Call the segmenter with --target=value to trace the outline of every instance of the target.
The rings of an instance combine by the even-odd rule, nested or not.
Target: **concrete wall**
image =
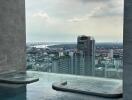
[[[125,4],[124,15],[124,59],[123,63],[124,65],[124,74],[123,78],[124,82],[123,85],[124,83],[124,100],[132,100],[132,0],[124,0]]]
[[[25,58],[25,49],[26,43],[25,26],[25,0],[0,0],[0,72],[12,70],[25,70],[26,61]]]

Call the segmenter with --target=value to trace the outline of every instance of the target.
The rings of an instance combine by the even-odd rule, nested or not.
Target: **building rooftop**
[[[78,84],[79,86],[79,82],[82,82],[84,85],[83,89],[84,88],[87,86],[88,86],[87,81],[90,80],[90,77],[79,76],[75,76],[71,75],[49,73],[41,72],[31,71],[26,72],[30,74],[31,74],[36,77],[39,77],[39,81],[31,84],[26,85],[22,85],[18,84],[19,85],[13,84],[0,84],[0,94],[1,100],[122,100],[122,98],[107,98],[96,96],[89,95],[76,93],[60,91],[55,91],[57,90],[52,89],[52,84],[55,82],[63,82],[61,81],[75,82],[77,86]],[[113,86],[116,83],[122,82],[121,80],[107,79],[105,79],[114,83]],[[97,79],[99,78],[94,78]],[[92,77],[91,78],[92,80]]]

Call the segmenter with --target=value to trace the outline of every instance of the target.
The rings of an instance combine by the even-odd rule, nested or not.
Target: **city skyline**
[[[97,46],[95,45],[95,41],[93,37],[84,35],[82,35],[77,37],[77,45],[75,45],[69,44],[69,48],[68,45],[62,44],[62,46],[57,45],[53,45],[42,48],[43,47],[36,47],[40,44],[32,45],[28,45],[26,51],[27,49],[27,69],[30,70],[40,71],[56,73],[67,74],[79,75],[90,76],[118,78],[122,78],[123,58],[123,48],[119,46],[121,45],[116,44],[116,45],[111,44],[111,47],[109,44],[105,45],[101,44]]]
[[[123,0],[95,0],[70,0],[72,1],[66,0],[42,0],[38,1],[26,0],[26,20],[27,28],[26,26],[27,32],[27,42],[38,42],[42,41],[53,42],[75,42],[78,35],[83,35],[81,34],[93,36],[97,42],[122,42],[123,40]]]

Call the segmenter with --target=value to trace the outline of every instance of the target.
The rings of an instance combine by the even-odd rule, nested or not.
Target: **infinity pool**
[[[31,84],[26,85],[4,84],[0,84],[0,100],[124,100],[121,98],[114,98],[116,99],[109,98],[105,98],[96,96],[81,94],[77,93],[65,92],[61,91],[57,91],[53,89],[52,88],[52,84],[55,82],[59,82],[66,81],[71,82],[70,85],[74,87],[79,86],[80,83],[82,88],[82,89],[88,87],[88,83],[92,83],[93,84],[101,89],[101,87],[100,87],[102,83],[98,84],[95,84],[95,82],[93,82],[93,83],[89,81],[91,77],[91,80],[93,77],[75,76],[71,75],[59,74],[50,73],[40,72],[33,71],[29,71],[26,73],[30,73],[34,76],[39,77],[39,81]],[[122,81],[121,80],[109,79],[108,80],[113,83],[112,84],[108,86],[115,86],[120,83],[122,83]],[[106,90],[108,88],[104,86]],[[108,79],[104,79],[102,80],[106,80]],[[96,79],[95,77],[94,79]],[[97,79],[99,79],[98,77]]]

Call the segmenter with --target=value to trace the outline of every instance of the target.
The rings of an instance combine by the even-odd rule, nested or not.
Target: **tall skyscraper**
[[[94,62],[95,58],[95,41],[92,37],[83,35],[82,36],[78,36],[77,43],[77,48],[78,52],[83,52],[84,66],[85,67],[81,69],[85,70],[83,71],[80,70],[80,72],[84,72],[84,75],[94,75],[94,70],[95,60]]]

